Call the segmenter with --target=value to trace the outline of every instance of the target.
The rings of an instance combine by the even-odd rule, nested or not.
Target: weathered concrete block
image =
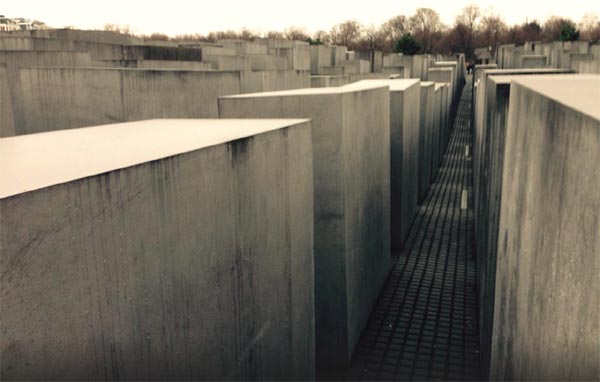
[[[311,74],[315,75],[319,74],[319,68],[329,66],[331,66],[331,47],[324,45],[310,45],[311,67]]]
[[[315,76],[311,76],[311,88],[328,87],[335,87],[344,85],[348,84],[350,80],[348,76],[338,76],[319,75]]]
[[[391,196],[391,248],[393,252],[400,252],[407,236],[417,211],[420,173],[419,152],[421,138],[420,115],[421,96],[420,79],[392,80],[365,80],[345,86],[350,88],[363,87],[367,85],[381,85],[389,87],[390,95],[390,166]]]
[[[526,68],[543,68],[547,67],[547,57],[544,55],[522,55],[519,59],[519,68],[525,69]]]
[[[491,380],[596,380],[600,378],[600,351],[598,345],[600,308],[598,274],[600,266],[600,193],[600,176],[597,165],[600,161],[600,114],[597,106],[600,84],[599,76],[525,76],[514,79],[511,85],[509,111],[506,135],[498,244]]]
[[[443,153],[441,151],[441,139],[440,137],[443,124],[443,108],[442,104],[443,98],[443,89],[446,84],[435,83],[434,92],[434,127],[432,137],[432,163],[431,167],[432,179],[435,180]]]
[[[14,136],[15,134],[12,102],[11,95],[9,91],[9,77],[6,64],[0,62],[0,138]]]
[[[22,109],[15,111],[15,126],[17,135],[119,122],[156,118],[201,118],[217,116],[217,96],[241,93],[242,73],[236,72],[116,69],[77,68],[21,68],[20,77],[22,93]],[[58,93],[55,89],[62,89]]]
[[[432,181],[431,172],[431,164],[433,145],[434,113],[435,82],[421,82],[420,94],[420,108],[419,161],[419,177],[418,188],[419,202],[423,200],[427,192]]]
[[[448,83],[444,83],[441,89],[442,91],[442,123],[440,131],[440,161],[438,165],[442,162],[446,149],[449,138],[451,126],[450,113],[451,96],[451,92],[450,87]]]
[[[390,108],[388,87],[370,85],[360,88],[337,87],[239,95],[219,98],[219,117],[224,118],[269,118],[301,116],[312,119],[312,132],[314,155],[315,196],[314,215],[315,248],[316,354],[318,369],[325,374],[347,364],[370,314],[390,267],[390,213]]]
[[[0,368],[4,380],[191,380],[314,379],[313,220],[312,156],[310,122],[303,120],[239,121],[202,120],[154,120],[0,139],[0,177],[0,219],[2,294]]]

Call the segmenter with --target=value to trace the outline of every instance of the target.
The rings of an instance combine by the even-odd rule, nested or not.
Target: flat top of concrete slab
[[[425,87],[434,86],[435,84],[435,82],[429,81],[421,81],[420,85],[422,86],[420,87]]]
[[[0,140],[0,199],[43,188],[181,154],[299,124],[310,121],[307,119],[164,119],[115,124],[66,130],[4,138]]]
[[[457,61],[438,61],[433,64],[439,65],[437,64],[442,65],[457,65]]]
[[[530,69],[488,69],[483,72],[487,75],[508,75],[535,74],[558,73],[575,73],[575,71],[571,69],[546,68],[532,68]]]
[[[311,88],[296,89],[288,90],[265,92],[252,93],[224,96],[219,97],[219,99],[226,99],[230,98],[234,99],[241,98],[275,97],[308,95],[317,95],[338,94],[347,93],[364,90],[368,90],[386,87],[388,85],[366,84],[361,84],[360,86],[350,87],[345,86],[335,87]]]
[[[440,89],[448,86],[448,83],[440,83],[436,82],[435,85],[435,91],[439,90]]]
[[[427,70],[430,71],[451,71],[455,68],[449,67],[431,67]]]
[[[600,75],[537,75],[535,76],[519,76],[512,79],[513,83],[526,87],[577,111],[587,115],[599,121],[600,121],[600,108],[598,107],[600,98]]]
[[[366,79],[368,80],[363,80],[353,83],[345,85],[344,87],[355,88],[362,88],[366,86],[389,86],[390,91],[403,91],[419,83],[421,81],[418,79]]]
[[[501,75],[497,76],[489,77],[489,81],[491,81],[491,83],[500,84],[510,84],[511,80],[516,77],[515,76],[507,75]]]

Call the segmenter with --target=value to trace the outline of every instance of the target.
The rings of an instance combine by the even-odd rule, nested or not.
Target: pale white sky
[[[100,29],[107,23],[130,25],[136,32],[146,34],[157,32],[173,35],[188,33],[198,33],[205,34],[211,31],[231,29],[238,30],[245,26],[260,33],[272,30],[282,30],[291,25],[303,27],[310,33],[321,29],[328,30],[335,24],[350,19],[355,19],[366,25],[377,25],[398,14],[412,15],[418,7],[427,7],[436,10],[446,24],[451,24],[455,16],[465,5],[476,3],[483,9],[493,6],[509,24],[520,23],[527,19],[543,21],[552,14],[571,18],[578,22],[584,14],[591,12],[600,13],[600,0],[503,0],[499,1],[485,0],[481,1],[465,0],[328,0],[213,0],[205,1],[177,0],[78,0],[3,0],[0,6],[0,13],[10,17],[23,17],[41,20],[54,27],[72,26],[84,29]]]

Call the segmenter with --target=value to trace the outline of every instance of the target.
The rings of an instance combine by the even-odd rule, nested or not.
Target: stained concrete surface
[[[217,118],[217,97],[249,91],[278,90],[284,88],[310,86],[308,73],[295,71],[244,71],[160,70],[93,68],[20,68],[21,106],[14,110],[15,126],[17,135],[153,118]],[[61,89],[59,94],[55,89]]]
[[[600,196],[600,176],[597,165],[600,161],[600,112],[596,105],[600,95],[600,79],[596,76],[524,76],[512,81],[506,134],[496,273],[495,307],[491,365],[491,380],[598,380],[600,376],[599,323],[600,310],[598,274],[600,263]]]
[[[347,365],[389,270],[390,262],[390,111],[389,88],[379,85],[367,85],[359,88],[344,87],[304,89],[239,95],[219,98],[219,114],[221,118],[310,118],[312,122],[312,137],[314,153],[314,190],[315,274],[316,354],[318,374],[324,377]]]
[[[0,216],[2,307],[0,311],[0,368],[3,380],[309,380],[314,378],[313,221],[312,155],[310,122],[303,120],[239,121],[166,120],[129,123],[0,139]]]
[[[390,170],[391,194],[390,198],[391,208],[391,222],[390,226],[392,251],[399,252],[402,248],[417,211],[418,200],[419,170],[421,166],[419,162],[419,151],[421,138],[420,111],[421,98],[420,93],[420,81],[416,79],[403,79],[401,80],[366,80],[345,86],[351,88],[358,88],[370,85],[388,86],[390,93]]]
[[[510,81],[524,75],[545,74],[565,74],[571,71],[560,69],[488,69],[482,74],[478,89],[478,95],[475,106],[478,110],[474,133],[476,137],[473,149],[474,174],[475,233],[478,258],[480,322],[480,332],[483,370],[489,370],[489,366],[493,320],[497,240],[502,186],[502,175],[504,159],[506,124],[510,95]]]
[[[426,194],[432,181],[431,169],[432,161],[433,140],[434,118],[434,112],[435,82],[421,82],[420,116],[419,155],[419,161],[418,201],[421,202]]]

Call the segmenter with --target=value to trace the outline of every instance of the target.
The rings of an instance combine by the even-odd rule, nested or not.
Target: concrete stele
[[[247,94],[219,98],[219,114],[221,118],[258,118],[299,117],[311,119],[313,136],[315,204],[314,208],[315,256],[316,347],[318,370],[326,374],[347,365],[389,270],[390,262],[389,228],[390,172],[389,87],[368,85],[358,88],[345,87],[302,89],[288,91]]]
[[[0,216],[2,292],[0,366],[3,378],[19,380],[71,380],[292,379],[314,379],[313,206],[311,129],[309,120],[153,120],[4,138],[0,140]]]
[[[597,216],[600,209],[600,176],[597,165],[600,161],[600,111],[596,105],[600,96],[600,77],[588,75],[524,76],[511,82],[509,113],[506,135],[499,231],[491,373],[491,380],[597,380],[600,376],[600,351],[598,346],[600,306],[600,285],[597,281],[600,267],[600,221]]]

